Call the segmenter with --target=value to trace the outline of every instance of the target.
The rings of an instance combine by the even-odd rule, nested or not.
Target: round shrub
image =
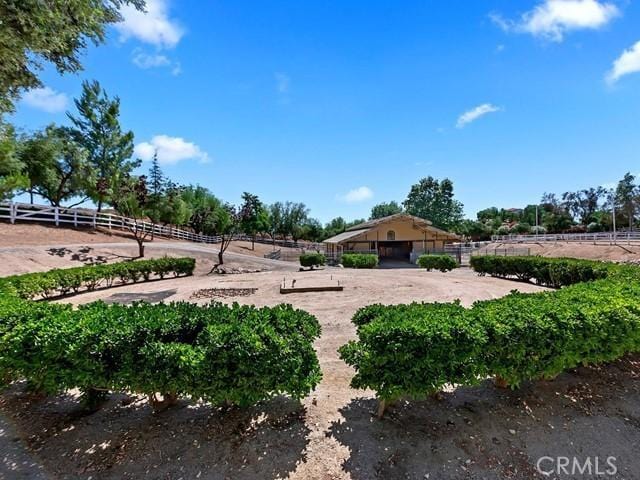
[[[424,268],[428,271],[434,270],[438,270],[442,272],[446,272],[454,269],[458,267],[458,265],[455,259],[448,255],[422,255],[418,258],[417,263],[419,267]]]
[[[378,264],[378,255],[373,254],[344,253],[341,260],[342,265],[346,268],[367,269],[375,268]]]
[[[305,253],[301,254],[299,259],[301,267],[307,267],[312,269],[317,266],[325,265],[326,261],[326,258],[324,254],[317,252],[313,252],[311,253]]]

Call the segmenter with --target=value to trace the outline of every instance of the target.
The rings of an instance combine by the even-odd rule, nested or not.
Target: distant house
[[[382,260],[391,259],[413,261],[422,253],[442,251],[445,245],[459,240],[459,236],[432,226],[432,222],[404,213],[393,215],[362,223],[349,228],[344,232],[324,241],[326,251],[329,256],[339,255],[346,252],[377,253]]]

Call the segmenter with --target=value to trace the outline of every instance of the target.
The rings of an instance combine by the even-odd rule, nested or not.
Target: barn
[[[325,249],[328,256],[338,256],[346,252],[361,253],[376,253],[381,260],[389,259],[394,260],[414,261],[420,255],[424,253],[443,251],[446,244],[461,240],[457,235],[434,227],[430,221],[403,213],[368,221],[349,228],[344,232],[324,241]]]

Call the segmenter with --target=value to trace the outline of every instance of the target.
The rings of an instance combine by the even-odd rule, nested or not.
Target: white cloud
[[[133,51],[133,56],[132,60],[135,65],[143,69],[147,69],[157,67],[167,66],[171,65],[171,61],[165,55],[159,54],[148,54],[137,49]]]
[[[365,201],[373,198],[373,192],[370,188],[365,186],[361,186],[350,191],[343,195],[338,195],[337,197],[338,199],[347,203],[357,203]]]
[[[153,159],[155,153],[157,152],[159,162],[163,164],[175,164],[183,160],[196,159],[202,163],[206,163],[210,160],[208,154],[200,149],[195,143],[185,141],[182,137],[172,137],[165,135],[157,135],[152,138],[150,142],[143,142],[136,145],[133,153],[139,158],[145,161],[149,161]]]
[[[276,86],[278,93],[282,94],[286,94],[289,92],[290,84],[290,77],[284,73],[275,73]]]
[[[573,30],[586,29],[598,29],[606,25],[621,12],[615,4],[597,0],[545,0],[523,15],[517,20],[504,19],[500,14],[491,14],[490,18],[500,27],[506,31],[512,31],[520,33],[527,33],[558,42],[562,41],[566,33]]]
[[[458,128],[463,128],[468,124],[478,119],[487,114],[495,112],[501,111],[502,109],[489,103],[485,103],[474,108],[464,113],[458,118],[456,126]]]
[[[181,72],[181,66],[179,62],[174,62],[164,54],[157,53],[153,54],[149,54],[138,48],[133,50],[132,62],[141,69],[147,69],[165,67],[170,69],[172,75],[179,75]]]
[[[167,48],[174,47],[180,40],[184,33],[183,29],[175,20],[170,18],[168,14],[168,0],[146,0],[146,12],[137,11],[132,5],[126,5],[122,6],[121,11],[124,20],[114,26],[120,33],[122,41],[133,37],[143,42],[151,44],[161,48]]]
[[[25,93],[23,97],[24,103],[30,106],[44,111],[50,113],[56,113],[64,111],[68,103],[68,99],[66,94],[57,92],[49,87],[43,87],[30,90]]]
[[[619,80],[622,76],[633,73],[640,72],[640,41],[639,41],[629,49],[624,51],[618,59],[616,59],[612,67],[606,78],[610,84],[614,83]]]

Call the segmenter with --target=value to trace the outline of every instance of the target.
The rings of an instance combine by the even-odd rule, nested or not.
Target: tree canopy
[[[120,124],[120,101],[119,97],[110,98],[106,92],[97,81],[83,83],[81,98],[73,100],[78,111],[77,115],[67,114],[73,125],[73,131],[77,142],[88,151],[88,161],[92,168],[96,179],[87,188],[87,194],[97,205],[100,212],[104,203],[113,204],[113,197],[123,179],[131,175],[134,169],[140,166],[141,161],[137,159],[131,159],[134,149],[133,132],[123,130]]]
[[[431,221],[435,227],[447,230],[451,230],[463,220],[463,204],[454,198],[453,186],[453,182],[446,178],[440,181],[430,176],[420,180],[417,184],[413,185],[406,199],[403,203],[406,213]]]
[[[402,208],[395,200],[390,202],[385,202],[375,205],[372,209],[369,219],[372,220],[381,218],[392,215],[397,214],[402,212]]]
[[[12,111],[15,103],[23,90],[36,88],[42,86],[39,74],[45,64],[52,64],[60,74],[76,72],[82,69],[80,56],[89,44],[99,45],[105,41],[105,31],[107,26],[122,20],[119,9],[127,3],[139,10],[144,10],[145,0],[55,0],[51,1],[31,0],[0,0],[0,113]]]

